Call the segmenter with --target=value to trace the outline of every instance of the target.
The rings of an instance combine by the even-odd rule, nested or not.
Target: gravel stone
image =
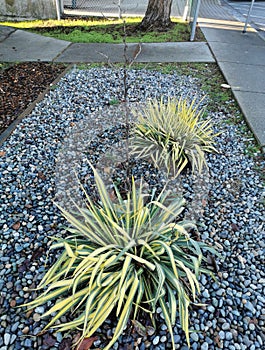
[[[166,336],[162,336],[160,339],[161,344],[162,343],[165,343],[167,341],[167,337]]]
[[[207,289],[205,289],[202,294],[203,297],[208,299],[210,296],[210,295]]]
[[[210,313],[214,313],[215,312],[215,308],[213,306],[209,305],[208,307],[207,305],[207,309]]]
[[[209,346],[210,345],[206,342],[203,342],[201,346],[201,350],[208,350]]]
[[[4,336],[4,343],[5,345],[9,345],[11,337],[12,336],[8,333],[5,333]]]
[[[245,305],[245,309],[246,308],[254,314],[255,313],[255,309],[253,305],[250,301],[247,301]]]
[[[222,325],[222,329],[225,330],[229,330],[230,328],[230,324],[226,322]]]
[[[225,332],[224,331],[220,331],[219,333],[220,339],[225,339]]]
[[[43,314],[45,312],[45,308],[41,306],[40,306],[36,308],[35,307],[35,312],[39,314]]]
[[[39,322],[41,317],[40,318],[40,314],[36,313],[33,314],[33,319],[35,322]]]
[[[225,335],[225,339],[228,340],[232,340],[233,338],[233,334],[230,332],[226,332]]]
[[[249,329],[252,331],[254,331],[256,327],[255,328],[255,324],[251,323],[249,325]]]
[[[198,334],[193,332],[193,333],[190,334],[191,339],[196,342],[198,342],[199,338]]]
[[[153,340],[153,345],[157,345],[158,344],[160,340],[159,336],[156,336]]]

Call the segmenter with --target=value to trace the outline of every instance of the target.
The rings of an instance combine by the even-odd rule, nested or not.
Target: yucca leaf
[[[69,213],[57,204],[56,204],[64,216],[68,221],[70,223],[76,228],[78,229],[80,233],[89,239],[93,239],[93,235],[97,239],[97,243],[101,245],[106,245],[107,242],[106,239],[102,239],[102,237],[97,235],[98,236],[95,236],[93,232],[88,226],[81,223],[80,220],[76,219],[73,215]],[[97,226],[93,224],[93,222],[91,219],[90,222],[89,222],[93,228],[93,229],[97,230]],[[82,210],[80,209],[81,214],[82,214]],[[84,217],[84,212],[83,215]]]
[[[120,315],[120,317],[114,333],[113,338],[110,342],[105,349],[105,350],[109,350],[110,348],[116,341],[121,334],[128,321],[129,315],[131,311],[133,300],[138,288],[139,282],[139,280],[137,274],[135,274],[133,283],[130,289],[130,293],[128,295],[127,300],[125,304],[122,312]]]
[[[117,298],[117,289],[113,289],[112,293],[109,295],[108,299],[104,304],[99,301],[97,309],[94,316],[89,324],[89,327],[83,331],[84,337],[89,337],[94,334],[95,331],[99,328],[109,315],[112,311],[118,299]]]
[[[169,299],[169,303],[170,315],[171,323],[173,326],[176,322],[176,318],[177,306],[176,297],[173,292],[173,291],[167,283],[166,282],[166,287]]]
[[[186,295],[186,293],[181,281],[178,277],[177,279],[176,277],[173,272],[172,272],[170,268],[168,268],[164,263],[163,267],[163,271],[164,270],[167,277],[167,283],[176,289],[177,294],[180,295]]]
[[[63,279],[65,280],[60,280],[55,282],[50,285],[49,286],[46,292],[47,294],[50,290],[54,289],[68,286],[68,288],[71,288],[73,284],[73,279]]]
[[[126,252],[125,255],[129,256],[130,257],[141,264],[146,266],[147,267],[151,270],[154,271],[156,268],[156,266],[145,259],[142,258],[136,255]]]
[[[155,306],[159,298],[161,298],[162,294],[165,294],[164,292],[162,293],[163,287],[164,289],[165,281],[165,274],[163,270],[163,269],[160,264],[155,261],[157,275],[156,284],[155,282],[156,287],[154,301],[154,306]],[[153,277],[154,279],[154,276]]]
[[[191,270],[184,265],[182,261],[178,260],[177,262],[176,260],[176,264],[180,266],[185,273],[189,281],[189,283],[192,293],[192,294],[194,301],[196,297],[196,293],[197,289],[199,291],[200,289],[199,284],[197,280],[195,275],[191,272]]]
[[[120,291],[123,285],[123,283],[127,275],[127,273],[131,265],[131,260],[133,259],[129,256],[126,256],[124,261],[123,264],[122,270],[121,273],[120,280],[119,284],[118,293],[120,293]]]
[[[110,271],[112,272],[103,273],[98,275],[96,283],[98,287],[102,287],[104,291],[104,287],[111,285],[117,284],[116,283],[119,279],[120,274],[119,271]],[[100,277],[100,281],[99,279]]]
[[[107,213],[102,212],[102,215],[105,219],[108,224],[115,232],[112,233],[110,237],[112,242],[116,241],[120,241],[119,242],[120,245],[124,245],[129,241],[131,237],[130,236],[126,230],[120,226],[120,222],[118,223],[114,221],[111,217],[109,217]],[[111,233],[111,230],[110,231]]]
[[[45,317],[65,307],[66,305],[69,309],[70,308],[85,294],[90,290],[87,288],[85,288],[80,291],[58,302],[52,307],[44,314],[43,313],[43,317]]]
[[[93,268],[92,272],[90,276],[89,286],[89,290],[91,293],[91,289],[94,282],[94,280],[98,271],[101,267],[102,264],[106,257],[110,255],[112,253],[110,252],[104,254],[100,256],[99,255],[98,261]]]
[[[161,241],[154,241],[159,244],[164,248],[167,253],[168,256],[170,260],[170,265],[171,263],[170,267],[171,267],[174,274],[175,274],[176,278],[178,278],[178,274],[173,253],[172,250],[165,242]]]
[[[63,294],[67,291],[69,287],[67,286],[63,287],[60,287],[60,288],[48,293],[44,293],[34,300],[25,304],[20,305],[22,306],[27,306],[28,310],[44,304],[48,301],[49,301]]]
[[[63,252],[59,259],[56,262],[45,275],[42,279],[40,283],[39,284],[38,289],[42,288],[48,284],[49,284],[51,279],[54,275],[57,270],[58,269],[59,269],[63,262],[65,262],[67,254],[66,252]]]
[[[111,201],[105,187],[103,182],[95,168],[93,167],[91,163],[89,163],[94,173],[95,181],[96,182],[102,204],[102,206],[104,209],[107,215],[108,215],[117,221],[118,221],[118,218],[117,217]]]
[[[138,290],[134,306],[134,312],[133,319],[136,319],[139,307],[142,301],[143,296],[145,291],[144,283],[144,279],[140,274],[139,279],[139,283]]]
[[[76,257],[71,248],[69,244],[65,241],[64,244],[65,249],[67,253],[70,258],[76,258]]]
[[[142,257],[144,253],[145,249],[147,249],[152,255],[155,259],[160,260],[159,256],[158,255],[146,241],[142,239],[139,239],[138,242],[138,244],[143,246],[141,250],[140,257]]]
[[[111,227],[111,225],[108,219],[106,222],[106,216],[103,210],[102,209],[95,208],[95,210],[91,211],[93,215],[90,217],[86,216],[84,211],[82,211],[87,227],[89,224],[89,234],[91,241],[92,239],[97,243],[103,245],[103,244],[99,242],[105,242],[105,245],[117,243],[120,244],[119,240],[118,239],[119,237],[114,227]],[[116,235],[117,239],[114,238]]]
[[[58,331],[62,332],[71,330],[72,329],[76,330],[78,326],[82,325],[84,323],[84,319],[85,319],[84,313],[82,313],[74,320],[63,324],[53,325],[53,328],[57,329],[58,327]]]
[[[51,327],[57,320],[71,309],[79,300],[78,298],[74,298],[76,299],[72,299],[69,303],[69,300],[64,300],[63,299],[64,303],[61,302],[59,303],[61,307],[59,309],[60,310],[59,312],[57,308],[53,310],[58,311],[57,314],[56,315],[52,317],[51,321],[46,325],[44,329],[47,329]],[[41,316],[44,317],[45,317],[51,314],[51,309],[43,315]]]
[[[188,309],[189,303],[188,298],[182,295],[179,295],[179,316],[182,328],[185,333],[187,342],[189,347],[190,347],[189,333],[188,314]]]
[[[84,270],[89,270],[87,269],[91,268],[97,263],[98,259],[97,257],[93,257],[92,258],[91,253],[87,252],[89,255],[84,257],[84,255],[78,264],[77,266],[76,264],[75,271],[73,273],[74,277],[75,276],[79,274]]]
[[[88,323],[89,319],[89,315],[91,314],[92,306],[91,308],[93,301],[94,303],[95,298],[99,292],[101,290],[97,289],[94,289],[93,291],[89,293],[86,302],[86,304],[84,312],[84,316],[85,316],[84,320],[83,333],[83,337],[85,332],[84,332],[87,328]]]
[[[118,290],[119,296],[119,298],[117,306],[116,314],[117,318],[119,315],[123,304],[125,304],[125,297],[127,289],[128,289],[133,282],[134,278],[134,274],[129,274],[123,284],[122,288]]]
[[[173,333],[171,322],[170,313],[163,298],[159,298],[159,303],[161,307],[163,314],[165,322],[168,328],[168,330],[171,336],[172,344],[172,350],[175,350],[175,345]]]

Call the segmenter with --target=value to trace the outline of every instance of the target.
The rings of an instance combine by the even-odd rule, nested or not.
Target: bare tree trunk
[[[139,26],[139,28],[144,30],[159,29],[164,30],[168,29],[171,25],[172,23],[170,18],[172,2],[174,0],[149,0],[148,6],[146,11],[145,16]]]

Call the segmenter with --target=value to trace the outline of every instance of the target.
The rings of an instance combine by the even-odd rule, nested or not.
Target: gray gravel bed
[[[79,161],[79,172],[84,179],[88,171],[84,149],[84,142],[94,143],[99,134],[104,141],[94,146],[95,153],[99,153],[97,161],[107,167],[106,159],[101,158],[106,144],[119,146],[119,133],[112,129],[125,122],[119,106],[109,106],[123,99],[122,71],[105,68],[94,68],[89,70],[73,70],[62,79],[55,90],[50,92],[20,124],[0,149],[0,327],[0,350],[57,349],[66,349],[67,339],[63,334],[50,332],[43,336],[37,336],[48,320],[40,319],[48,305],[44,305],[28,313],[20,305],[30,300],[35,295],[28,289],[36,287],[44,272],[46,264],[50,265],[56,258],[56,253],[46,254],[51,243],[50,236],[64,235],[64,221],[52,201],[56,194],[65,189],[70,161],[78,153],[85,156]],[[208,155],[209,169],[200,177],[190,175],[179,180],[178,186],[192,208],[189,215],[197,220],[201,239],[217,247],[222,255],[216,261],[216,281],[201,275],[201,301],[206,306],[193,308],[190,315],[191,349],[206,349],[252,350],[265,348],[265,274],[264,259],[265,253],[264,204],[265,196],[264,185],[253,160],[245,154],[245,141],[253,136],[249,133],[243,133],[240,124],[236,126],[225,123],[229,116],[225,111],[210,113],[216,131],[221,132],[216,140],[219,153]],[[131,70],[128,74],[128,97],[130,106],[144,102],[149,98],[163,96],[198,96],[198,101],[203,94],[194,78],[145,70]],[[150,349],[155,350],[172,349],[170,339],[159,307],[157,311],[158,325],[156,333],[145,338],[133,333],[125,333],[112,349]],[[111,335],[114,326],[113,321],[108,320],[98,332],[99,339],[94,343],[95,348],[102,347]],[[177,323],[174,329],[174,338],[177,349],[188,349],[181,328]],[[141,166],[136,171],[145,172],[145,176],[153,179],[158,184],[163,183],[163,176]],[[264,170],[264,162],[261,158],[259,167]],[[75,150],[70,147],[71,141],[75,141]]]

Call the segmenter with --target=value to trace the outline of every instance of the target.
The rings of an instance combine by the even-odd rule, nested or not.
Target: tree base
[[[165,32],[173,28],[174,27],[174,23],[170,20],[165,23],[162,23],[158,21],[154,22],[145,21],[144,23],[143,21],[138,25],[136,26],[135,31],[151,32],[152,31]]]
[[[169,29],[172,25],[172,22],[170,18],[171,10],[172,0],[149,0],[147,9],[145,15],[145,16],[139,26],[139,29],[146,31],[150,31],[155,30],[165,31]]]

